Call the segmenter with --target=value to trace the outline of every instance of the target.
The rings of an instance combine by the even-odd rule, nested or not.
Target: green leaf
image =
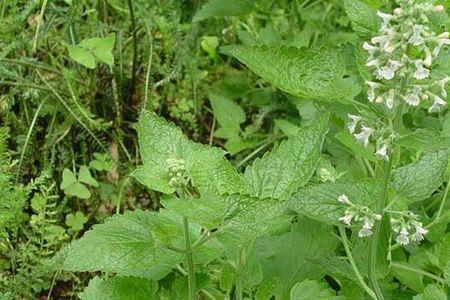
[[[350,79],[344,79],[345,61],[341,59],[342,53],[342,49],[333,49],[323,48],[319,50],[312,50],[290,46],[273,46],[261,45],[263,46],[242,47],[235,50],[235,57],[257,74],[278,88],[290,94],[300,97],[316,99],[326,101],[335,101],[346,102],[360,92],[360,87]]]
[[[338,219],[343,216],[346,207],[338,202],[338,197],[343,194],[347,195],[350,201],[366,206],[371,207],[376,199],[378,190],[376,184],[362,183],[334,183],[314,184],[301,189],[290,198],[286,203],[287,207],[310,218],[333,225],[343,225]]]
[[[287,120],[281,119],[275,119],[274,122],[277,127],[285,134],[290,137],[292,136],[296,136],[300,130],[300,127],[297,125]]]
[[[227,245],[245,245],[249,243],[262,235],[288,223],[292,217],[284,214],[285,210],[283,203],[275,199],[270,198],[266,199],[251,198],[244,196],[239,196],[234,199],[230,208],[232,212],[218,232],[218,239]]]
[[[174,155],[177,156],[185,161],[187,174],[191,179],[194,186],[197,187],[202,194],[209,192],[217,194],[232,193],[238,192],[243,190],[244,186],[242,178],[235,169],[224,157],[225,152],[221,149],[200,144],[189,141],[182,133],[181,130],[172,124],[168,124],[164,119],[151,112],[143,111],[140,118],[138,130],[140,150],[144,166],[149,166],[153,169],[156,164],[158,167],[157,174],[162,174],[161,170],[168,170],[167,164],[166,160]]]
[[[79,211],[74,214],[70,214],[66,216],[66,225],[69,226],[72,231],[76,231],[76,232],[82,229],[83,229],[84,224],[87,222],[87,217],[80,211]]]
[[[403,265],[407,267],[411,265],[412,264],[404,263],[396,263],[400,266],[394,265],[390,268],[394,276],[404,285],[413,290],[417,292],[421,292],[424,288],[423,281],[424,276],[423,275],[416,272],[411,271],[401,267],[402,264]],[[417,268],[416,266],[412,266],[413,268]]]
[[[423,200],[429,197],[436,189],[440,187],[443,182],[446,169],[448,164],[449,152],[444,150],[425,155],[420,161],[396,169],[393,173],[393,185],[399,195],[408,199],[409,203],[411,203]]]
[[[242,16],[249,14],[254,11],[255,7],[255,2],[250,0],[229,0],[225,1],[221,0],[211,0],[203,6],[195,15],[193,20],[194,22],[203,20],[212,17]]]
[[[107,37],[103,38],[97,38],[85,39],[77,45],[81,47],[92,53],[95,57],[96,59],[107,64],[111,66],[114,62],[114,57],[112,51],[114,47],[115,41],[115,34],[111,32]]]
[[[87,184],[94,187],[98,187],[99,186],[97,181],[92,177],[88,167],[86,166],[81,166],[79,171],[79,175],[78,180],[79,182]]]
[[[359,156],[367,159],[373,162],[374,162],[378,161],[374,154],[374,150],[373,152],[369,147],[364,147],[361,143],[357,143],[354,137],[347,131],[341,131],[335,135],[336,139],[338,140],[348,148],[357,156]]]
[[[81,47],[73,45],[67,45],[69,57],[79,63],[86,67],[91,69],[95,69],[96,65],[94,56],[88,51],[85,49]]]
[[[397,144],[406,147],[414,149],[421,151],[431,151],[440,149],[445,148],[450,148],[450,138],[442,136],[439,132],[431,129],[418,129],[418,130],[400,137],[396,141]]]
[[[152,190],[158,191],[162,193],[169,194],[175,192],[175,189],[169,185],[169,179],[168,170],[155,163],[151,161],[144,165],[137,168],[131,175],[139,182],[148,188]]]
[[[87,199],[91,197],[91,193],[90,193],[89,189],[79,182],[74,173],[70,170],[66,168],[63,171],[62,177],[62,181],[60,187],[64,192],[66,195],[70,196],[74,196],[83,199]]]
[[[377,15],[376,16],[376,11],[366,4],[359,0],[345,0],[344,3],[345,10],[352,23],[353,28],[359,35],[364,37],[373,36],[377,33],[380,26],[380,21]]]
[[[127,212],[123,215],[116,215],[110,218],[103,224],[94,225],[92,230],[88,231],[82,238],[70,244],[65,253],[66,257],[63,264],[63,269],[70,271],[100,271],[116,273],[122,275],[128,275],[145,276],[151,278],[160,278],[169,272],[174,265],[183,260],[183,256],[168,250],[158,247],[153,236],[153,221],[155,213],[139,211]]]
[[[260,159],[256,159],[251,166],[247,167],[245,171],[245,180],[249,187],[249,191],[252,196],[263,198],[287,199],[291,194],[306,184],[313,174],[315,170],[321,155],[321,150],[326,132],[326,122],[322,121],[313,123],[311,127],[307,128],[302,128],[296,136],[291,136],[288,140],[284,141],[276,148],[269,153],[267,153]]]
[[[155,283],[143,278],[131,277],[117,277],[106,279],[96,277],[89,282],[89,286],[78,296],[82,300],[144,300],[157,299],[155,295],[157,288],[156,283]]]
[[[448,299],[446,294],[439,285],[435,284],[429,284],[422,293],[413,297],[413,300],[446,300]]]
[[[313,261],[323,256],[328,256],[334,253],[338,242],[334,235],[331,227],[306,218],[300,218],[297,224],[292,226],[291,231],[277,235],[265,235],[256,242],[252,253],[261,259],[265,280],[274,279],[279,283],[276,293],[276,299],[288,299],[290,291],[295,284],[306,279],[320,279],[325,275],[325,271],[317,266]]]
[[[226,130],[227,134],[221,137],[228,138],[232,138],[239,134],[241,130],[240,125],[241,123],[245,122],[245,113],[243,109],[237,104],[233,101],[223,96],[211,93],[209,96],[209,99],[215,116],[219,124],[222,128],[222,130]]]
[[[292,289],[290,293],[290,299],[293,300],[344,300],[344,297],[336,296],[336,292],[332,289],[325,283],[319,282],[315,280],[305,280],[300,283],[297,283]]]

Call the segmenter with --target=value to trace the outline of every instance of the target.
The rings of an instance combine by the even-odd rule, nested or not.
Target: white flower
[[[379,60],[377,59],[370,59],[366,62],[366,66],[369,67],[376,67],[378,68],[380,64]]]
[[[424,240],[424,234],[425,236],[428,232],[429,231],[421,226],[417,226],[415,229],[417,231],[412,235],[411,239],[414,241],[419,242],[423,240]]]
[[[366,217],[362,229],[358,232],[358,236],[362,238],[367,237],[371,235],[372,235],[372,229],[373,225],[371,221]]]
[[[347,196],[348,195],[343,194],[338,197],[338,201],[343,204],[349,204],[350,202]]]
[[[430,72],[429,70],[423,67],[423,61],[420,59],[419,59],[414,62],[415,64],[416,70],[413,75],[415,79],[421,80],[426,78],[429,76]]]
[[[445,32],[436,37],[438,38],[437,42],[437,46],[434,48],[433,53],[433,54],[435,57],[438,56],[441,49],[443,45],[447,45],[450,44],[449,33],[447,32]]]
[[[403,245],[408,245],[409,243],[409,233],[406,228],[402,228],[399,235],[397,236],[396,240],[398,244]]]
[[[379,48],[372,45],[367,42],[364,42],[363,45],[363,49],[364,49],[369,52],[369,58],[366,60],[369,61],[373,60],[373,57],[375,53],[378,49]]]
[[[392,109],[394,105],[395,91],[394,89],[390,89],[388,93],[388,96],[386,98],[386,104],[389,109]]]
[[[446,77],[439,81],[439,83],[441,90],[441,94],[443,98],[447,98],[447,92],[445,87],[447,83],[448,82],[450,81],[450,77],[448,76],[446,76]]]
[[[388,157],[387,150],[388,150],[386,145],[382,145],[384,146],[382,147],[381,148],[377,150],[376,155],[380,156],[382,158],[387,161],[389,160],[389,155]]]
[[[338,220],[341,221],[345,224],[348,225],[352,224],[351,223],[352,218],[353,220],[353,215],[350,211],[346,210],[345,209],[344,216],[345,217],[342,217]]]
[[[438,5],[434,7],[434,10],[437,12],[441,12],[445,11],[445,7],[442,5]]]
[[[378,221],[382,219],[382,215],[378,214],[374,214],[374,219]]]
[[[369,144],[369,139],[372,133],[373,133],[373,129],[369,127],[362,125],[362,131],[359,133],[354,135],[355,139],[359,142],[362,142],[367,148],[368,142]]]
[[[347,114],[348,118],[351,119],[351,122],[347,123],[347,125],[346,125],[350,133],[354,133],[357,125],[359,121],[361,121],[363,118],[359,116],[350,114]]]
[[[395,50],[395,47],[392,46],[390,40],[391,42],[391,40],[395,34],[395,33],[396,32],[387,30],[387,35],[385,35],[377,36],[372,38],[371,41],[374,44],[378,44],[380,45],[380,49],[382,52],[391,53]]]
[[[393,14],[397,16],[400,15],[404,12],[403,9],[399,8],[395,8],[393,12],[395,13]]]
[[[400,66],[400,62],[392,60],[389,60],[387,65],[382,67],[378,70],[378,76],[387,80],[390,80],[394,78],[396,72]]]
[[[372,102],[375,100],[375,91],[379,86],[379,84],[375,82],[369,81],[366,80],[365,82],[369,87],[369,89],[367,93],[368,99],[371,103]]]
[[[415,46],[419,46],[419,45],[423,44],[424,41],[421,35],[423,25],[414,25],[412,29],[412,34],[408,42],[409,43]]]
[[[417,106],[420,104],[420,100],[419,95],[421,91],[420,87],[416,85],[415,85],[412,92],[404,96],[404,99],[406,103],[412,106]]]
[[[382,24],[381,31],[385,31],[388,27],[389,22],[393,17],[393,15],[380,12],[381,11],[377,11],[377,15],[381,18],[382,18]]]
[[[428,112],[431,113],[439,112],[442,108],[443,107],[447,105],[447,102],[445,101],[440,97],[436,95],[434,97],[434,101],[432,105],[429,109]]]

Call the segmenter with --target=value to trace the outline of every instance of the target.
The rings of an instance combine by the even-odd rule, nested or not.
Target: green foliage
[[[151,282],[143,278],[123,277],[117,277],[110,279],[102,279],[97,277],[91,280],[89,285],[84,292],[79,295],[80,299],[85,300],[118,300],[127,299],[134,300],[157,299],[151,296],[155,293],[155,286],[152,286]]]
[[[408,199],[409,204],[410,203],[423,200],[427,198],[438,188],[439,188],[444,180],[444,176],[448,166],[449,152],[444,150],[425,155],[420,161],[399,168],[394,171],[393,178],[393,184],[398,194]]]
[[[239,16],[246,15],[254,11],[255,7],[255,2],[248,0],[230,0],[225,2],[221,0],[210,0],[208,3],[204,4],[201,8],[195,15],[193,19],[195,21],[200,21],[212,17],[216,17]]]
[[[114,62],[114,57],[111,53],[114,47],[115,41],[115,34],[111,33],[107,37],[103,38],[94,38],[86,39],[76,45],[67,45],[69,53],[69,57],[77,62],[90,69],[95,69],[97,61],[106,63],[111,66]]]
[[[62,181],[60,187],[66,195],[70,196],[74,196],[83,199],[87,199],[91,197],[91,193],[87,187],[84,184],[95,187],[98,187],[98,183],[91,175],[89,169],[85,166],[81,166],[79,170],[78,177],[69,169],[64,169],[62,175]]]
[[[380,25],[380,21],[376,14],[376,11],[360,0],[345,0],[344,3],[345,9],[351,21],[353,29],[361,36],[365,37],[372,36],[377,33]]]
[[[310,49],[285,46],[271,46],[263,45],[261,46],[243,47],[236,50],[234,54],[236,58],[246,65],[254,72],[278,88],[294,96],[317,99],[325,101],[336,101],[345,102],[351,100],[355,95],[359,93],[359,86],[350,79],[343,78],[345,70],[345,62],[341,59],[342,49],[330,49],[310,50]]]
[[[329,288],[326,284],[311,280],[305,280],[296,284],[292,289],[290,295],[290,300],[312,300],[316,299],[325,300],[333,300],[344,299],[343,297],[339,297],[335,295],[335,291]]]

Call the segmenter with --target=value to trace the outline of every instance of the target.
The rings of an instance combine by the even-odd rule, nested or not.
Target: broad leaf
[[[293,300],[344,300],[344,297],[336,296],[336,292],[332,289],[325,283],[322,283],[315,280],[305,280],[300,283],[297,283],[292,289],[290,293],[290,299]]]
[[[233,101],[228,98],[215,94],[210,94],[209,99],[215,116],[218,122],[221,127],[219,130],[223,131],[227,134],[219,136],[225,138],[232,138],[240,133],[240,124],[245,121],[245,114],[243,109],[237,104]],[[216,136],[218,136],[217,133],[216,131]]]
[[[123,215],[117,215],[107,220],[104,224],[94,225],[93,229],[89,231],[80,239],[72,243],[66,251],[66,258],[63,265],[63,269],[71,271],[100,271],[111,272],[126,275],[136,275],[159,278],[164,275],[178,262],[183,261],[183,256],[159,247],[155,242],[152,231],[152,223],[155,213],[139,211],[128,212]]]
[[[422,293],[413,297],[413,300],[447,300],[448,298],[446,293],[439,285],[435,284],[429,284]]]
[[[377,15],[375,10],[370,7],[370,6],[359,0],[344,0],[344,6],[346,11],[352,23],[353,28],[359,35],[364,37],[369,36],[374,36],[377,32],[380,25],[380,21]]]
[[[279,283],[276,289],[276,299],[288,299],[291,288],[298,282],[308,279],[319,279],[327,273],[317,266],[313,261],[323,256],[329,256],[334,252],[338,242],[334,236],[332,228],[306,218],[301,218],[298,224],[293,226],[289,232],[278,235],[267,235],[258,240],[254,247],[254,255],[261,258],[261,263],[263,268],[265,280],[274,279]]]
[[[403,136],[397,139],[396,143],[399,145],[410,148],[416,149],[420,151],[431,151],[440,149],[445,148],[450,148],[450,137],[443,136],[438,132],[431,129],[418,129],[418,130]]]
[[[143,278],[131,277],[116,277],[108,279],[104,279],[96,277],[89,282],[89,286],[78,296],[82,300],[125,300],[123,299],[132,300],[146,300],[157,299],[155,295],[154,295],[157,290],[157,287],[155,283]]]
[[[305,185],[311,177],[315,170],[321,155],[321,150],[326,132],[326,123],[323,121],[319,122],[314,122],[312,126],[308,128],[302,128],[295,136],[291,136],[288,140],[284,141],[276,148],[270,152],[265,154],[261,159],[256,159],[251,166],[247,167],[245,171],[245,180],[249,187],[249,193],[253,196],[261,198],[267,198],[286,199],[299,188]]]
[[[97,181],[92,176],[87,166],[81,166],[79,172],[79,176],[78,178],[79,182],[87,184],[94,187],[98,187],[99,186]]]
[[[225,1],[221,0],[210,0],[209,2],[202,6],[200,10],[196,13],[193,20],[196,21],[200,21],[212,17],[242,16],[251,13],[255,8],[255,2],[250,0],[229,0]]]
[[[78,180],[75,174],[70,170],[66,168],[66,169],[63,170],[62,177],[62,181],[60,187],[63,190],[66,195],[70,196],[74,196],[83,199],[87,199],[91,197],[91,194],[88,188],[78,181]]]
[[[168,178],[168,166],[166,160],[174,155],[184,160],[186,165],[187,175],[191,178],[193,185],[199,189],[201,193],[211,192],[216,194],[231,193],[242,191],[244,187],[241,176],[224,157],[225,152],[221,149],[200,144],[189,141],[182,133],[181,130],[172,124],[168,124],[164,119],[151,112],[143,111],[140,118],[138,132],[139,136],[140,150],[144,166],[149,168],[145,170],[145,178],[142,172],[138,175],[140,181],[152,185],[151,181],[156,179],[159,175],[163,178]],[[168,187],[158,183],[158,190],[163,191],[169,191]],[[156,173],[150,174],[154,169]]]
[[[257,74],[278,88],[292,95],[301,97],[317,99],[327,101],[338,101],[345,102],[352,98],[359,93],[360,87],[350,79],[344,79],[345,63],[341,58],[342,54],[340,49],[331,49],[309,50],[305,48],[299,48],[291,46],[263,46],[242,47],[235,50],[235,57]]]
[[[338,219],[343,216],[346,207],[337,201],[340,195],[344,194],[354,203],[370,207],[372,206],[376,199],[378,190],[376,184],[362,183],[355,183],[346,182],[342,183],[328,183],[311,185],[301,189],[290,198],[286,203],[287,207],[310,218],[333,225],[343,225]]]
[[[443,182],[445,173],[448,163],[449,155],[448,151],[443,150],[426,155],[419,161],[396,169],[393,173],[393,184],[398,194],[408,199],[409,203],[423,200],[429,197],[436,189],[440,187]]]

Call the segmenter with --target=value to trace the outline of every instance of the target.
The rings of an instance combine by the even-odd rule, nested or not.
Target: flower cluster
[[[411,241],[418,242],[423,241],[424,237],[429,231],[423,227],[422,223],[418,221],[418,216],[410,211],[404,212],[398,212],[399,217],[397,218],[391,217],[390,221],[392,230],[397,234],[396,242],[401,245],[408,245]]]
[[[342,204],[348,206],[344,213],[344,216],[338,219],[350,227],[352,221],[358,223],[362,223],[362,228],[358,231],[358,236],[363,238],[372,235],[372,229],[376,221],[380,221],[382,217],[381,215],[372,213],[368,207],[355,204],[351,202],[345,194],[343,194],[338,197],[338,201]]]
[[[449,33],[445,32],[440,34],[433,32],[429,25],[431,15],[445,10],[442,5],[435,6],[431,4],[414,0],[402,0],[392,14],[377,12],[382,21],[379,35],[372,38],[370,42],[364,42],[363,47],[369,54],[365,65],[373,70],[373,74],[377,81],[366,81],[368,88],[367,97],[370,102],[383,103],[391,110],[395,105],[395,99],[403,99],[408,105],[418,106],[422,100],[433,102],[429,109],[430,113],[437,112],[447,105],[446,99],[447,95],[445,87],[450,78],[445,77],[436,82],[423,81],[429,77],[433,60],[439,55],[443,46],[450,44]],[[396,83],[391,81],[397,75],[402,78],[411,73],[413,83],[405,88],[407,92],[397,95]]]
[[[169,179],[169,185],[173,187],[180,187],[181,185],[186,183],[186,168],[185,161],[177,156],[173,156],[165,160],[168,167],[169,173],[168,171]]]
[[[366,147],[367,147],[371,139],[376,140],[377,147],[376,154],[380,158],[385,160],[389,160],[388,150],[390,145],[395,137],[395,133],[391,131],[389,127],[385,126],[378,127],[376,123],[357,115],[348,114],[349,121],[346,126],[349,131],[359,143],[361,143]]]

